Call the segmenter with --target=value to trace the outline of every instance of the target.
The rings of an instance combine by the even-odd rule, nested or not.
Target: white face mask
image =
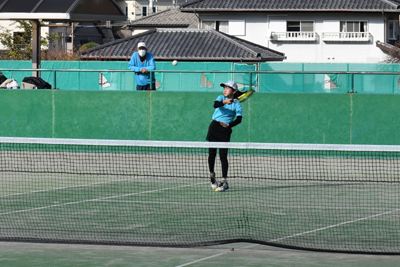
[[[146,54],[146,50],[139,50],[138,52],[139,56],[144,57]]]

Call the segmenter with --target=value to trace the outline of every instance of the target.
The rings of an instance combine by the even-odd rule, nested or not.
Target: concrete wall
[[[155,140],[194,141],[205,141],[206,133],[214,111],[213,102],[220,93],[212,92],[182,92],[76,91],[22,90],[0,90],[0,136],[25,137],[108,139]],[[353,144],[387,144],[396,145],[400,144],[398,105],[400,96],[396,95],[317,94],[296,93],[257,93],[243,104],[243,123],[233,129],[232,141],[241,142],[308,143]]]

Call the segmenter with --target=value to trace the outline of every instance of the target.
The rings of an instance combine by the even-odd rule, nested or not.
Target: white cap
[[[139,47],[137,48],[143,47],[147,48],[145,43],[143,42],[139,42],[137,47]]]
[[[231,88],[235,90],[238,90],[238,87],[236,83],[232,81],[229,81],[225,83],[221,83],[220,86],[222,87],[226,86]]]

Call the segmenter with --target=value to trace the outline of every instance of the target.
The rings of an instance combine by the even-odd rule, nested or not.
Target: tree
[[[377,46],[382,49],[386,54],[386,58],[381,62],[384,63],[400,64],[400,43],[396,41],[392,43],[385,43],[377,41]]]
[[[98,46],[100,44],[98,44],[94,42],[91,42],[87,43],[83,45],[79,48],[79,51],[82,51],[87,50],[94,47]]]
[[[15,26],[15,28],[21,30],[18,32],[12,32],[10,29],[3,27],[0,28],[0,43],[7,48],[6,57],[7,59],[22,60],[28,60],[32,59],[32,36],[33,28],[32,21],[24,20],[15,20],[8,26]],[[59,36],[53,33],[54,34],[48,35],[44,38],[41,38],[41,46],[47,46],[52,43],[56,40],[60,40]]]

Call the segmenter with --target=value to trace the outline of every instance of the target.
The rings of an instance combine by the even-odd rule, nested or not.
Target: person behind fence
[[[129,69],[135,72],[136,83],[137,85],[137,90],[155,90],[155,81],[154,72],[152,75],[152,86],[150,86],[150,76],[149,71],[157,69],[156,68],[155,62],[153,54],[147,51],[147,45],[143,42],[139,42],[137,47],[137,51],[132,56],[129,63]]]

